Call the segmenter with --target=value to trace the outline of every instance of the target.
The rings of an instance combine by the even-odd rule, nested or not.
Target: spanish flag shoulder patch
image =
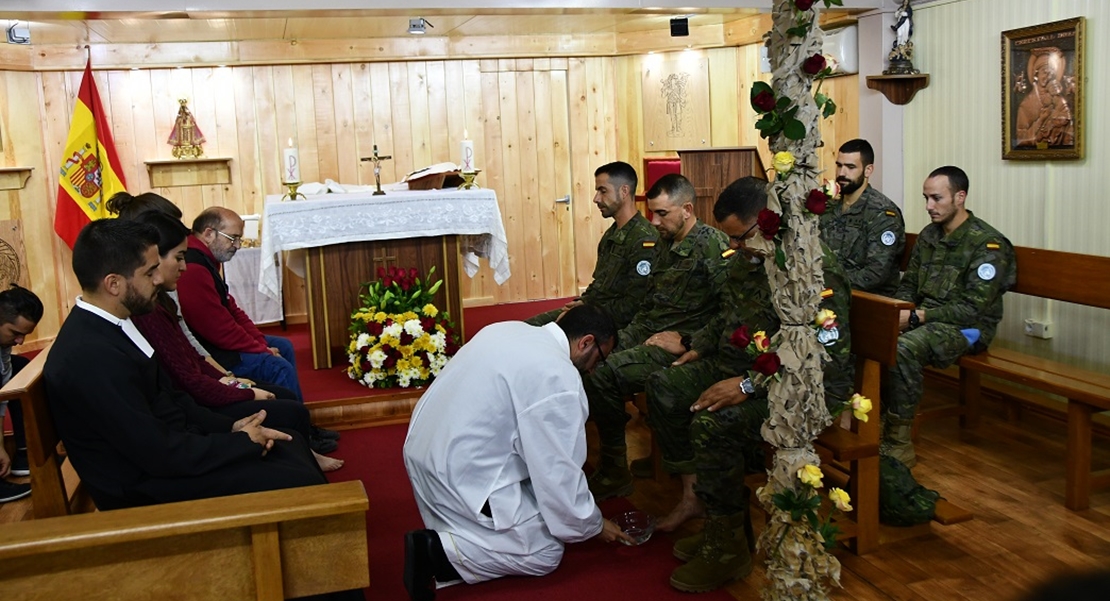
[[[885,211],[886,215],[894,217],[897,216],[897,212],[892,210],[887,210]]]
[[[830,288],[827,288],[823,290],[822,289],[821,296],[824,300],[825,299],[832,297],[834,295],[834,291]]]
[[[643,248],[652,248],[657,244],[653,241],[645,241],[641,244]]]
[[[721,258],[728,258],[735,254],[737,252],[736,251],[732,249],[728,249],[723,252],[721,256],[723,257]]]
[[[1000,249],[1000,243],[991,242],[986,244],[986,248],[988,249],[995,250]]]

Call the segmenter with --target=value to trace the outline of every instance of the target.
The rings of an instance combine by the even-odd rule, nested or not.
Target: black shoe
[[[339,432],[333,430],[312,426],[312,437],[336,441],[340,440],[341,437]]]
[[[9,482],[6,480],[0,480],[0,503],[3,503],[20,499],[26,497],[31,494],[31,488],[30,484],[17,484]]]
[[[446,557],[437,531],[427,529],[410,531],[405,536],[405,546],[404,585],[413,601],[435,601],[436,582],[450,582],[462,579]]]
[[[337,441],[320,438],[314,436],[309,439],[309,445],[312,450],[319,454],[327,454],[335,451],[338,447]]]
[[[12,458],[10,474],[11,476],[20,477],[30,476],[29,463],[26,449],[19,449]]]

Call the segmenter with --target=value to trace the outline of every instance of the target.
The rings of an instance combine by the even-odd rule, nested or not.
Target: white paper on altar
[[[494,279],[498,286],[509,278],[508,242],[495,193],[488,189],[459,190],[396,191],[380,197],[367,194],[334,194],[310,195],[304,200],[281,202],[281,195],[271,195],[266,198],[261,243],[262,256],[258,290],[272,298],[280,298],[280,280],[276,258],[278,252],[352,242],[449,235],[458,235],[464,272],[471,278],[477,273],[479,257],[487,258],[494,273]]]

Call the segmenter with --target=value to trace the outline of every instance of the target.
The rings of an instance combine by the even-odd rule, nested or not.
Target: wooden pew
[[[1020,352],[992,346],[987,352],[965,356],[959,360],[959,405],[933,408],[919,412],[918,421],[947,416],[959,416],[962,427],[973,428],[978,425],[982,394],[981,374],[986,374],[1033,388],[1042,392],[1061,396],[1067,399],[1066,419],[1068,427],[1066,467],[1065,504],[1072,511],[1089,508],[1091,489],[1110,485],[1110,470],[1091,473],[1091,447],[1092,417],[1096,413],[1110,410],[1110,376]],[[1015,247],[1017,281],[1011,292],[1110,310],[1110,280],[1104,275],[1110,273],[1110,258],[1026,247]],[[918,237],[907,233],[906,256]]]
[[[366,524],[367,498],[362,482],[355,481],[93,513],[77,477],[64,461],[46,402],[42,371],[48,352],[46,348],[0,391],[0,400],[20,399],[24,408],[31,473],[34,520],[4,525],[0,532],[0,589],[6,598],[84,599],[177,598],[245,600],[276,600],[367,587],[369,582]]]

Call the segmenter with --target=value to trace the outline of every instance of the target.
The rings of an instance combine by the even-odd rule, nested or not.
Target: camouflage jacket
[[[962,328],[980,329],[980,341],[989,344],[1003,315],[1003,294],[1016,283],[1016,264],[1013,246],[1002,234],[969,212],[967,220],[946,237],[940,224],[930,224],[922,230],[912,251],[909,264],[895,296],[900,299],[910,301],[926,311],[926,322],[946,323]]]
[[[683,334],[691,333],[717,312],[721,288],[726,280],[728,263],[720,256],[728,247],[728,238],[722,231],[700,222],[677,244],[662,239],[656,244],[647,291],[632,322],[619,333],[620,348],[629,348],[640,344],[654,333],[673,330]]]
[[[900,264],[905,244],[905,228],[901,211],[890,199],[869,185],[857,201],[845,210],[839,202],[830,202],[828,209],[820,218],[820,231],[822,240],[836,254],[847,274],[854,289],[890,296],[898,289]]]
[[[779,330],[781,323],[772,303],[770,286],[763,262],[753,263],[738,253],[730,259],[729,277],[723,288],[720,312],[692,337],[692,346],[701,357],[714,356],[733,373],[744,373],[752,368],[754,355],[732,344],[731,337],[737,328],[746,324],[750,335],[763,330],[769,338]],[[824,365],[824,380],[827,399],[842,402],[850,396],[854,386],[854,366],[851,359],[849,321],[851,287],[847,275],[834,254],[826,245],[822,245],[825,287],[819,307],[836,313],[837,326],[822,333],[817,332],[815,323],[811,322],[831,361]]]
[[[581,295],[583,301],[603,307],[611,315],[619,329],[628,325],[640,307],[647,291],[658,236],[658,232],[639,212],[622,227],[618,228],[616,222],[606,230],[598,244],[597,259],[592,282]]]

